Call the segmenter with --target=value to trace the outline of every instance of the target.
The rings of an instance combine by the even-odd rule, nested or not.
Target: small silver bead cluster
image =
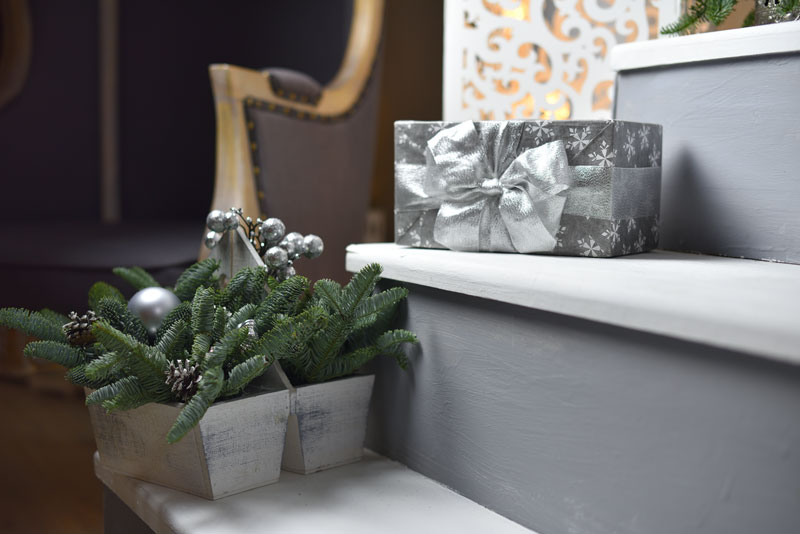
[[[232,208],[227,212],[213,210],[208,215],[206,221],[209,231],[205,238],[205,244],[209,249],[214,248],[225,233],[236,228],[240,223],[247,234],[252,245],[263,258],[270,275],[281,281],[296,275],[293,263],[302,256],[312,259],[320,256],[325,248],[322,239],[318,236],[311,234],[304,236],[297,232],[291,232],[287,234],[285,224],[278,218],[269,218],[263,221],[258,217],[254,222],[251,217],[243,217],[241,208]]]

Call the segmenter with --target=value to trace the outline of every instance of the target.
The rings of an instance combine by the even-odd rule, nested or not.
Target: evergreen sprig
[[[660,32],[665,35],[682,35],[690,33],[695,30],[698,25],[705,22],[709,22],[715,25],[719,25],[728,17],[738,3],[738,0],[694,0],[686,12],[681,15],[676,21],[663,27]]]
[[[108,411],[132,409],[152,402],[185,402],[166,438],[170,443],[179,440],[197,424],[215,400],[240,394],[279,358],[300,382],[318,382],[351,374],[380,353],[394,357],[403,368],[408,364],[400,345],[417,340],[411,332],[387,329],[398,303],[408,295],[401,287],[373,293],[381,271],[378,265],[367,266],[344,287],[327,279],[315,283],[313,294],[308,280],[298,275],[282,282],[269,278],[265,267],[242,268],[222,290],[216,272],[220,263],[207,259],[188,268],[176,282],[175,293],[183,301],[163,319],[155,339],[150,338],[141,320],[127,309],[127,303],[119,290],[101,281],[91,286],[88,303],[98,319],[91,326],[94,344],[71,346],[62,328],[69,321],[63,315],[47,310],[36,312],[14,308],[0,309],[0,325],[18,329],[39,339],[26,345],[25,355],[45,359],[66,366],[68,381],[92,389],[86,404],[99,404]],[[141,267],[116,268],[114,272],[138,290],[158,283]],[[242,325],[251,318],[256,325]]]

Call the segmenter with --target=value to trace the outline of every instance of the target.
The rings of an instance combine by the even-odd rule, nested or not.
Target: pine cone
[[[62,328],[70,344],[77,346],[83,346],[91,344],[95,342],[95,337],[92,331],[92,324],[97,321],[96,314],[90,310],[85,314],[79,317],[75,311],[69,313],[70,322],[66,323]]]
[[[187,360],[179,360],[170,363],[169,369],[165,373],[167,377],[165,383],[171,386],[171,391],[177,394],[181,400],[185,402],[197,392],[199,382],[202,378],[199,366],[192,364]]]

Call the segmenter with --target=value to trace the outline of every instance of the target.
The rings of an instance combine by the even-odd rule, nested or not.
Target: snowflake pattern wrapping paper
[[[531,223],[531,235],[546,226],[553,239],[545,248],[529,248],[521,250],[573,256],[610,257],[647,251],[657,247],[660,197],[662,128],[658,125],[612,120],[598,121],[490,121],[461,123],[402,121],[395,122],[395,242],[402,245],[429,248],[515,252],[522,249],[513,245],[519,242],[519,213],[501,216],[504,191],[518,194],[519,182],[504,184],[509,169],[543,149],[557,147],[565,153],[570,177],[566,188],[557,184],[562,178],[547,180],[558,171],[539,170],[540,176],[528,176],[530,182],[549,192],[549,199],[535,198],[533,203],[540,212]],[[441,150],[443,135],[454,137],[444,144],[452,151],[445,157],[467,175],[471,174],[474,185],[465,196],[465,184],[444,184],[432,189],[431,185],[445,178],[438,175],[435,151]],[[460,220],[460,232],[472,235],[454,239],[452,221],[453,203],[446,196],[453,193],[468,201],[466,210],[475,216]],[[473,128],[478,133],[471,144],[453,142],[456,136]],[[546,202],[557,207],[557,214],[544,213]],[[507,222],[508,231],[496,228],[503,217]],[[449,242],[461,245],[447,247],[441,242],[446,234]],[[525,190],[541,191],[525,183]],[[464,221],[474,222],[471,227],[464,227]],[[446,222],[450,227],[443,231]]]

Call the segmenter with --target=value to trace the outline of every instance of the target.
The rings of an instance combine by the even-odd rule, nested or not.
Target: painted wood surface
[[[749,353],[792,363],[800,363],[800,266],[660,251],[612,259],[558,257],[512,254],[473,253],[408,248],[390,244],[367,244],[348,246],[347,269],[355,272],[368,263],[379,262],[384,268],[384,278],[475,296]]]
[[[797,423],[797,408],[800,404],[800,367],[568,316],[407,283],[410,293],[399,327],[411,329],[421,343],[407,351],[411,365],[406,372],[387,359],[375,362],[376,381],[368,428],[367,446],[542,534],[584,533],[603,534],[707,534],[754,533],[787,534],[796,530],[800,498],[800,427]]]
[[[736,42],[745,47],[752,43],[735,39],[737,35],[745,36],[768,30],[771,39],[784,53],[685,63],[641,69],[634,60],[621,59],[615,103],[615,118],[660,123],[664,127],[660,247],[667,249],[796,263],[800,263],[800,174],[798,170],[797,149],[800,145],[800,100],[796,97],[800,83],[800,21],[717,33],[730,35],[718,44],[735,50]],[[668,61],[655,53],[659,46],[668,49],[673,41],[686,44],[688,53],[703,59],[706,49],[704,43],[691,37],[647,43],[652,49],[638,49],[636,57],[648,57],[642,65],[660,65]]]
[[[94,405],[89,408],[100,460],[106,468],[123,474],[171,487],[209,499],[215,499],[278,481],[289,410],[289,391],[283,390],[253,395],[213,404],[198,425],[177,443],[169,445],[166,436],[183,405],[151,403],[133,410],[106,414],[102,407]]]
[[[291,408],[282,465],[283,469],[297,473],[309,474],[322,470],[358,461],[363,458],[367,419],[374,380],[374,375],[350,377],[319,384],[304,385],[296,388],[290,386]]]
[[[644,41],[614,46],[611,50],[610,63],[614,71],[621,71],[687,63],[793,52],[800,52],[800,21],[742,28],[661,39],[656,41]]]
[[[102,482],[109,488],[151,528],[158,533],[195,534],[261,533],[304,534],[314,533],[383,534],[433,533],[442,534],[486,533],[499,534],[523,534],[531,531],[483,507],[400,464],[368,452],[363,461],[307,476],[284,472],[279,483],[215,501],[208,501],[180,492],[113,473],[95,460],[95,472]]]

